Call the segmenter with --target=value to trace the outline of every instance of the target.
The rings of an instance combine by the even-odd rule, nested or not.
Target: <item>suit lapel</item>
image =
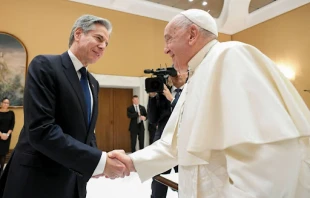
[[[67,78],[76,94],[83,112],[86,129],[87,127],[88,126],[86,104],[85,100],[83,96],[83,92],[76,72],[73,64],[67,52],[66,52],[61,55],[62,61],[64,68],[64,72]]]
[[[95,119],[93,119],[95,114],[95,110],[97,109],[98,101],[98,96],[97,89],[95,89],[96,82],[95,79],[91,78],[90,74],[88,72],[88,78],[89,84],[91,91],[93,99],[93,106],[92,110],[91,121],[90,125],[91,127],[94,121],[95,123]],[[90,126],[89,128],[91,128]]]
[[[88,132],[86,140],[86,144],[90,144],[91,141],[94,134],[94,130],[97,118],[98,112],[98,84],[94,77],[90,74],[88,72],[88,78],[89,84],[92,94],[93,100],[93,104],[91,120],[88,130]]]

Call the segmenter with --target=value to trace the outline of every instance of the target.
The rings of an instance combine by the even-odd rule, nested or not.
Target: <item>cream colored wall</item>
[[[218,40],[221,42],[231,41],[232,38],[231,35],[230,35],[219,33]]]
[[[285,65],[294,69],[296,73],[295,80],[292,81],[295,86],[309,107],[310,107],[310,93],[304,92],[305,89],[310,89],[310,17],[310,4],[306,5],[284,14],[236,34],[232,35],[232,40],[237,41],[241,41],[253,45],[259,49],[278,64]]]
[[[7,1],[1,1],[0,24],[0,31],[6,32],[12,34],[20,39],[24,44],[28,52],[28,64],[33,57],[39,54],[58,54],[67,50],[68,38],[74,21],[82,14],[91,14],[103,17],[109,19],[113,25],[113,32],[110,40],[110,44],[105,53],[103,58],[89,68],[90,72],[101,74],[127,76],[144,76],[143,70],[147,68],[157,68],[161,65],[171,65],[170,58],[163,53],[164,42],[163,37],[163,31],[167,22],[105,9],[67,1],[68,0],[29,0],[25,1],[19,0],[11,0]],[[11,148],[15,147],[20,131],[23,125],[23,109],[13,109],[16,116],[16,123],[13,136],[12,137]],[[230,40],[230,35],[220,34],[219,40],[224,41]]]

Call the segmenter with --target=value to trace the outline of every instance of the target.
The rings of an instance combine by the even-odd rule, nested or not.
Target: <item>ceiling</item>
[[[278,1],[276,0],[251,0],[250,2],[249,9],[249,13],[250,13],[263,7],[275,1]]]
[[[75,2],[96,6],[128,13],[152,18],[160,20],[169,21],[176,15],[182,11],[187,9],[194,8],[202,9],[207,11],[215,18],[219,32],[231,35],[263,22],[287,12],[306,4],[310,2],[310,0],[192,0],[192,3],[187,0],[68,0]],[[206,1],[207,5],[203,6],[201,2]]]
[[[192,2],[191,2],[188,0],[146,0],[155,3],[172,7],[180,9],[185,10],[193,8],[198,9],[202,9],[209,12],[214,18],[218,18],[220,15],[224,4],[224,0],[210,0],[206,1],[207,3],[207,5],[203,6],[202,4],[203,0],[192,0]]]
[[[201,9],[209,12],[214,18],[218,18],[220,15],[224,4],[224,0],[145,0],[155,3],[180,9],[184,10],[191,9]],[[263,7],[277,0],[251,0],[250,2],[249,9],[249,13],[250,13]],[[203,6],[203,2],[207,2],[207,4]]]

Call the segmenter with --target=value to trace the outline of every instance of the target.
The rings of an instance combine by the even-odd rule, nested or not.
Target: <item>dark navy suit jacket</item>
[[[87,115],[86,104],[76,71],[70,58],[67,52],[60,55],[41,55],[34,58],[30,64],[27,75],[24,96],[24,126],[21,132],[18,142],[10,160],[0,180],[0,198],[86,198],[86,183],[91,177],[101,157],[101,152],[96,147],[94,131],[98,112],[98,98],[99,84],[92,75],[88,73],[88,78],[93,98],[93,106],[92,117],[90,125],[87,124]]]

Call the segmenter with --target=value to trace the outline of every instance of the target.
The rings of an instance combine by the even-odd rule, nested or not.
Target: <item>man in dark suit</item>
[[[152,144],[154,142],[154,138],[157,126],[158,125],[149,122],[148,124],[149,138],[149,144]]]
[[[129,106],[127,109],[127,117],[130,118],[129,131],[130,131],[131,139],[131,147],[132,153],[136,151],[136,142],[138,136],[139,144],[139,149],[143,149],[144,147],[144,132],[145,130],[143,121],[145,121],[147,116],[147,113],[145,107],[139,104],[139,99],[137,95],[134,95],[132,99],[132,101],[133,105]]]
[[[112,27],[108,20],[90,15],[82,15],[75,23],[72,29],[69,42],[69,50],[61,55],[39,55],[32,60],[29,66],[26,81],[24,97],[24,126],[13,154],[0,180],[0,198],[86,198],[86,184],[90,178],[103,174],[112,178],[125,171],[125,167],[121,162],[107,157],[106,153],[97,149],[94,131],[98,112],[98,97],[99,85],[97,81],[87,70],[88,65],[96,62],[103,54],[107,46]]]
[[[149,122],[157,126],[157,130],[156,130],[153,142],[154,142],[160,139],[164,129],[177,102],[182,92],[183,87],[187,80],[188,74],[182,74],[182,75],[178,73],[178,75],[174,77],[169,76],[169,79],[172,85],[169,89],[165,84],[164,87],[163,93],[157,94],[159,93],[149,93],[148,112],[148,118]],[[151,186],[152,192],[151,198],[165,198],[167,193],[167,186],[160,183],[153,179]],[[162,174],[168,174],[172,171],[170,169]],[[178,172],[178,166],[174,167],[175,172]]]

